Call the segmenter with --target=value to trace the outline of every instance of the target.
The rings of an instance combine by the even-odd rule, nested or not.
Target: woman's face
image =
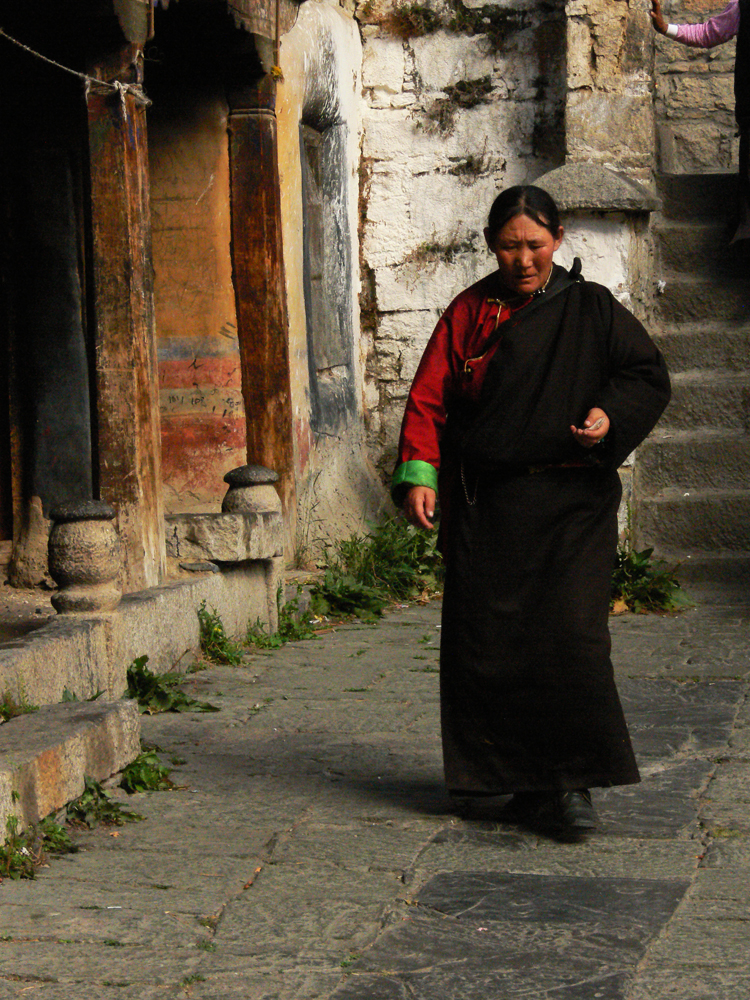
[[[555,237],[549,229],[540,225],[528,216],[521,214],[509,220],[493,238],[487,228],[484,233],[489,247],[496,257],[502,281],[508,289],[520,295],[531,295],[545,284],[551,271],[553,254],[560,246],[563,235],[562,226]]]

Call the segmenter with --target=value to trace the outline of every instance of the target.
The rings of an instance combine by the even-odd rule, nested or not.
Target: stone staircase
[[[658,555],[680,566],[679,574],[684,581],[725,587],[750,586],[750,244],[749,240],[729,247],[737,178],[726,175],[674,175],[661,178],[662,213],[653,220],[656,249],[656,279],[665,282],[655,301],[655,318],[651,331],[668,361],[673,383],[673,398],[657,429],[638,451],[635,475],[634,529],[637,548],[653,545]]]

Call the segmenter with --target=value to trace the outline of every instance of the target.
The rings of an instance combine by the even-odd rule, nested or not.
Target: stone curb
[[[83,702],[46,706],[37,712],[17,717],[0,726],[0,843],[4,838],[8,816],[17,815],[20,829],[37,822],[82,794],[85,776],[102,781],[123,768],[140,753],[140,717],[136,701],[122,700],[114,703]]]
[[[267,571],[265,562],[248,562],[224,567],[218,572],[177,581],[125,596],[115,611],[101,614],[60,615],[21,638],[0,645],[0,695],[8,691],[16,700],[38,705],[54,705],[62,700],[65,688],[83,701],[101,691],[112,702],[126,691],[126,668],[137,656],[148,655],[149,668],[159,673],[171,670],[187,651],[199,648],[198,608],[203,600],[208,608],[217,609],[228,635],[243,634],[249,622],[259,617],[276,625],[276,573]]]

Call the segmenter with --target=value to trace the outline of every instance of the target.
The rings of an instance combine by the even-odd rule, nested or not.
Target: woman
[[[608,608],[617,537],[616,517],[621,493],[617,467],[653,427],[669,399],[669,380],[662,358],[639,322],[601,286],[581,280],[578,260],[569,274],[552,261],[564,235],[554,201],[539,187],[514,187],[500,194],[492,206],[485,237],[499,269],[459,295],[440,319],[419,365],[405,410],[392,494],[413,524],[430,528],[439,490],[442,510],[441,543],[447,566],[441,641],[441,719],[446,780],[451,793],[462,798],[513,793],[516,810],[547,813],[573,832],[594,828],[595,818],[588,788],[640,781],[613,676],[609,655]]]
[[[735,113],[740,141],[739,152],[739,225],[732,242],[750,238],[750,0],[731,0],[723,11],[701,23],[684,25],[668,24],[664,18],[659,0],[652,0],[651,18],[654,29],[661,34],[693,47],[710,48],[737,37],[737,47],[735,65],[735,92],[736,104]]]

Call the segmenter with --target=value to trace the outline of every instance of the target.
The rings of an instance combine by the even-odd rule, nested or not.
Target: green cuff
[[[395,504],[399,507],[407,489],[413,486],[422,486],[430,488],[437,493],[438,485],[438,473],[436,468],[429,463],[419,460],[410,460],[398,466],[392,478],[391,495]]]

